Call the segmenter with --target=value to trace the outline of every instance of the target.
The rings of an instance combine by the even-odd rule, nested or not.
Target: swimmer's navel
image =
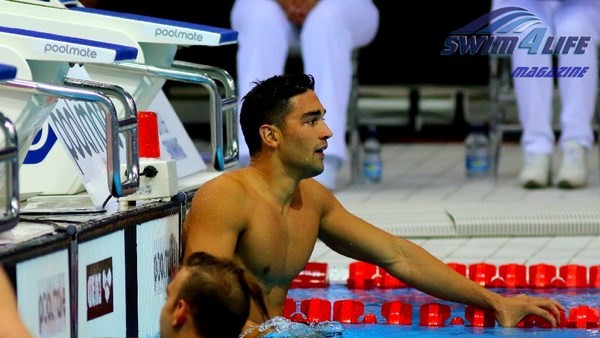
[[[270,268],[271,267],[267,266],[263,269],[263,274],[265,275],[269,273],[270,272]]]

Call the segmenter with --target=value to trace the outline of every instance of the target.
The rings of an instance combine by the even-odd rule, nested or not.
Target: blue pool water
[[[305,327],[301,333],[292,328],[284,332],[269,334],[268,337],[387,337],[452,337],[473,336],[484,337],[488,336],[519,337],[529,336],[542,337],[600,337],[600,329],[582,329],[560,328],[556,329],[538,328],[503,328],[499,326],[483,328],[470,326],[465,316],[465,305],[443,301],[411,288],[389,289],[352,290],[343,285],[333,285],[322,289],[291,289],[287,297],[294,299],[297,303],[297,311],[300,311],[300,301],[315,298],[328,299],[333,306],[335,301],[348,299],[361,301],[365,306],[364,314],[371,313],[377,317],[377,324],[342,324],[337,322],[323,328],[314,327],[308,335]],[[561,302],[568,312],[572,308],[582,305],[600,309],[600,289],[492,289],[496,292],[507,295],[515,295],[523,293],[553,298]],[[420,305],[429,303],[449,304],[451,311],[450,318],[460,317],[465,320],[465,325],[449,325],[449,318],[444,327],[427,327],[419,325],[419,315]],[[386,324],[386,319],[381,314],[381,304],[390,301],[399,301],[412,304],[413,321],[412,325],[396,325]]]

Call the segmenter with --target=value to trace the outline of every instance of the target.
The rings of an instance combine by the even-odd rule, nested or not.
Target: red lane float
[[[592,328],[599,328],[599,310],[585,305],[581,305],[574,308],[570,309],[569,314],[567,326],[569,328],[587,329]]]
[[[381,279],[381,275],[379,273],[379,267],[375,265],[358,261],[360,262],[353,262],[349,264],[349,276],[347,280],[347,287],[350,289],[370,289],[374,288],[378,286]]]
[[[421,305],[420,310],[420,319],[419,326],[439,327],[444,326],[444,323],[450,316],[451,311],[449,306],[445,304],[433,303],[429,303]]]
[[[295,300],[291,298],[286,298],[285,300],[283,312],[283,316],[288,319],[290,319],[293,313],[297,312],[296,311],[297,304]]]
[[[525,265],[521,264],[504,264],[499,267],[499,275],[503,278],[504,282],[504,287],[509,288],[523,288],[527,287],[527,269]]]
[[[589,282],[588,286],[591,288],[600,288],[600,265],[595,265],[597,266],[591,266],[589,269]]]
[[[381,311],[382,316],[386,318],[388,324],[405,325],[412,325],[412,304],[406,303],[399,301],[390,301],[382,304]]]
[[[358,319],[364,312],[364,305],[362,302],[354,300],[339,300],[334,302],[333,320],[338,321],[342,323],[353,324],[359,323]]]
[[[494,265],[486,263],[477,263],[469,266],[468,278],[479,284],[484,287],[491,287],[491,283],[492,279],[496,276],[496,268]]]
[[[317,298],[313,298],[311,299],[303,300],[300,307],[301,311],[306,317],[306,321],[309,323],[318,323],[324,321],[329,321],[332,319],[331,314],[331,303],[329,300]]]
[[[489,310],[485,310],[478,308],[474,306],[469,305],[465,307],[465,317],[469,322],[471,326],[476,327],[495,327],[495,316],[493,312]]]
[[[292,281],[289,288],[324,288],[328,286],[327,273],[327,263],[308,262],[305,267]]]
[[[568,288],[584,288],[588,287],[587,278],[587,269],[585,266],[574,264],[568,264],[570,265],[561,266],[559,269],[559,274],[561,278],[565,281],[565,286]]]

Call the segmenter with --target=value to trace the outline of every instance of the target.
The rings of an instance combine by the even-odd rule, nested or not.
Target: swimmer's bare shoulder
[[[182,238],[185,249],[184,258],[197,251],[204,251],[220,257],[233,257],[236,244],[239,233],[243,231],[247,223],[248,211],[251,201],[249,197],[248,190],[243,178],[244,174],[242,170],[224,173],[210,180],[197,189],[192,200],[191,205],[184,221]]]

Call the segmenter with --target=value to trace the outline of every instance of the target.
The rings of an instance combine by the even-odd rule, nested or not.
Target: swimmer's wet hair
[[[198,333],[204,337],[227,338],[238,338],[248,318],[252,299],[262,313],[264,320],[268,319],[268,311],[263,296],[262,290],[250,274],[246,273],[239,265],[228,259],[218,258],[204,252],[197,252],[190,255],[185,261],[183,266],[189,273],[178,294],[178,299],[184,299],[190,306],[195,327]]]

